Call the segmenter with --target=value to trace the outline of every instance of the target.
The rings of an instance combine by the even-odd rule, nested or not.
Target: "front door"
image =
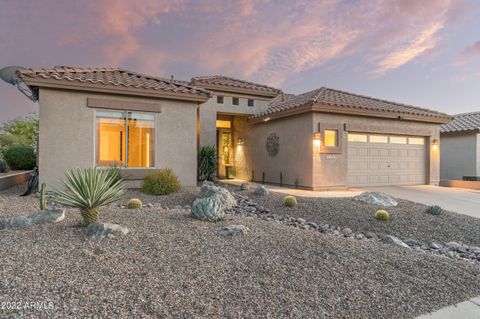
[[[232,134],[230,129],[223,128],[219,128],[217,131],[217,142],[218,176],[220,178],[227,178],[227,169],[232,166],[232,158],[233,160],[232,151]]]

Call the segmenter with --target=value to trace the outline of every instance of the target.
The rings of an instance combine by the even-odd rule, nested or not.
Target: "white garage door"
[[[426,158],[425,139],[422,137],[415,137],[371,134],[355,133],[349,133],[348,138],[348,183],[349,187],[392,185],[405,185],[426,184],[426,171],[427,167]]]

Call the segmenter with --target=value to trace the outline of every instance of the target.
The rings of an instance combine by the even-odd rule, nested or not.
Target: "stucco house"
[[[441,126],[441,180],[480,180],[480,112],[467,113],[455,115],[450,123],[445,124]]]
[[[222,76],[199,76],[187,81],[161,78],[113,68],[88,68],[57,67],[50,69],[19,69],[16,76],[38,97],[40,120],[39,156],[40,181],[56,186],[66,170],[75,167],[120,165],[134,184],[138,184],[146,173],[156,168],[169,167],[175,171],[183,185],[195,185],[197,181],[197,150],[204,145],[217,145],[220,177],[232,177],[252,181],[296,186],[307,189],[339,189],[353,187],[385,185],[438,184],[440,176],[440,153],[439,149],[440,125],[451,121],[450,116],[436,111],[344,92],[324,87],[298,95],[286,94],[275,88]]]

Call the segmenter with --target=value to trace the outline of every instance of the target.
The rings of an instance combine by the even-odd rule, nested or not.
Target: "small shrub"
[[[8,166],[5,160],[1,159],[0,160],[0,173],[4,173],[8,171]]]
[[[297,201],[295,197],[293,196],[286,196],[283,200],[283,202],[284,206],[291,207],[293,207],[297,205]]]
[[[215,145],[208,145],[210,146],[205,146],[200,149],[198,155],[198,179],[201,181],[214,181],[216,176],[217,166],[217,151]]]
[[[28,145],[18,144],[12,144],[6,148],[3,155],[6,162],[9,167],[14,170],[29,170],[33,169],[36,165],[36,156],[33,147]]]
[[[443,209],[439,206],[438,205],[435,205],[427,207],[426,212],[427,213],[433,215],[441,215],[443,213]]]
[[[130,209],[137,209],[142,208],[142,204],[141,200],[137,199],[130,199],[127,203],[127,208]]]
[[[142,186],[141,191],[146,194],[155,195],[165,195],[176,192],[180,189],[180,184],[176,176],[171,169],[161,169],[151,174],[146,175]]]
[[[375,213],[375,217],[376,219],[385,221],[390,219],[390,214],[385,210],[379,210]]]

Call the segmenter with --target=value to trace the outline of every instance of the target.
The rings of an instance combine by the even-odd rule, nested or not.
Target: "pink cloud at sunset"
[[[369,95],[378,95],[371,89],[382,77],[397,77],[412,64],[430,66],[429,72],[436,70],[449,73],[445,78],[452,79],[458,70],[447,71],[447,67],[453,69],[452,60],[471,62],[480,52],[480,45],[474,37],[472,25],[467,26],[463,23],[477,6],[474,1],[448,0],[333,0],[317,1],[257,0],[223,1],[218,0],[122,1],[107,0],[61,1],[46,0],[42,1],[0,1],[0,61],[2,65],[46,66],[61,65],[96,66],[118,66],[149,74],[186,78],[201,74],[222,74],[260,82],[299,92],[323,85],[337,85],[342,78],[359,79],[359,84],[343,82],[345,88],[361,93],[369,82]],[[454,36],[458,32],[465,34],[465,30],[471,30],[471,36],[463,36],[461,41]],[[436,100],[421,99],[415,104],[437,104]],[[397,87],[399,79],[394,79],[391,85]],[[0,93],[8,89],[2,84]]]

